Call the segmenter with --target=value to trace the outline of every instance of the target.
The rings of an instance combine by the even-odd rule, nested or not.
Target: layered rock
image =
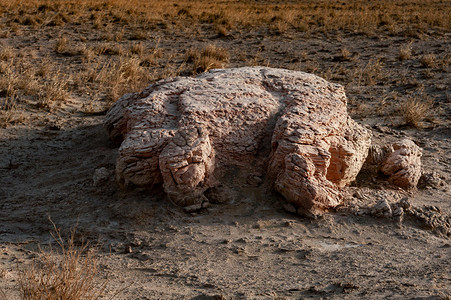
[[[380,170],[384,175],[388,176],[388,181],[394,185],[398,186],[405,189],[411,189],[416,187],[421,176],[421,162],[422,150],[412,141],[408,139],[404,139],[392,145],[392,151],[387,154],[385,159],[381,164]]]
[[[261,67],[242,68],[210,71],[195,78],[176,78],[164,80],[150,86],[140,93],[126,95],[116,102],[106,116],[105,125],[110,134],[111,139],[121,144],[116,169],[117,180],[123,185],[151,186],[160,183],[174,202],[183,206],[199,205],[207,201],[213,187],[225,182],[237,185],[245,185],[247,180],[236,181],[246,175],[261,174],[265,184],[272,187],[286,199],[298,213],[314,216],[340,203],[339,189],[354,180],[367,155],[370,144],[370,133],[351,119],[346,112],[346,97],[342,86],[330,83],[314,75],[301,72]]]

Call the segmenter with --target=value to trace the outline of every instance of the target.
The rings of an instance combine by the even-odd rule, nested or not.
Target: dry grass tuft
[[[60,106],[65,102],[69,95],[69,93],[67,90],[68,80],[64,76],[57,72],[50,81],[44,83],[39,93],[38,97],[38,101],[37,105],[42,108],[51,109],[56,106]]]
[[[409,43],[404,45],[400,48],[399,53],[399,59],[402,60],[407,60],[411,58],[412,54],[412,42]]]
[[[218,68],[224,68],[228,64],[229,60],[229,54],[227,50],[212,44],[209,44],[201,50],[190,49],[186,54],[186,58],[187,62],[193,62],[193,73],[197,74],[208,71],[208,70]]]
[[[5,61],[11,60],[14,56],[14,50],[11,46],[7,46],[0,50],[0,60]]]
[[[340,54],[340,59],[344,61],[348,61],[351,60],[352,53],[345,47],[343,47],[342,49],[341,47]]]
[[[133,44],[130,48],[130,52],[139,56],[140,57],[142,57],[143,56],[146,49],[145,48],[144,44],[141,42]]]
[[[55,47],[55,51],[56,53],[63,54],[70,51],[71,50],[70,47],[67,37],[63,36],[57,40]]]
[[[423,67],[431,68],[436,67],[437,63],[437,60],[435,55],[433,54],[426,54],[421,57],[420,62]]]
[[[358,85],[364,84],[365,85],[372,86],[376,84],[384,78],[385,78],[387,74],[385,74],[382,62],[378,59],[372,59],[362,68],[358,68],[356,71],[355,77],[357,81]]]
[[[114,102],[122,95],[126,93],[140,89],[146,86],[151,78],[147,70],[140,65],[140,60],[132,57],[122,57],[118,62],[111,61],[97,69],[96,68],[92,68],[86,71],[89,81],[97,82],[104,94],[103,99],[109,102]]]
[[[10,66],[6,66],[5,72],[1,72],[2,74],[0,78],[0,96],[15,96],[17,93],[17,88],[19,80],[19,76],[14,72]]]
[[[430,116],[432,108],[432,102],[426,98],[419,96],[412,96],[402,103],[400,111],[404,121],[404,125],[420,128],[422,124],[423,120]]]
[[[103,42],[105,43],[101,43],[94,47],[94,52],[99,55],[121,55],[125,54],[125,52],[122,46],[118,44],[112,43],[107,43]]]
[[[40,251],[39,260],[34,261],[31,267],[21,271],[18,282],[22,299],[27,300],[40,300],[44,299],[49,300],[90,300],[99,299],[104,296],[107,284],[106,282],[99,283],[96,277],[98,272],[98,263],[95,252],[90,250],[87,243],[83,243],[78,247],[75,241],[75,229],[72,230],[70,236],[67,241],[62,238],[60,230],[53,223],[55,232],[52,236],[58,244],[60,249],[57,251],[51,248],[49,252]]]

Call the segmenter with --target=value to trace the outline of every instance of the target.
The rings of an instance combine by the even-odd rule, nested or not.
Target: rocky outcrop
[[[392,151],[387,154],[385,159],[381,165],[380,170],[384,175],[388,176],[388,181],[394,185],[398,186],[405,189],[410,189],[416,187],[421,176],[421,162],[422,150],[412,141],[408,139],[404,139],[392,145]]]
[[[330,83],[314,75],[301,72],[261,67],[242,68],[210,71],[195,78],[176,78],[164,80],[150,86],[140,93],[125,95],[110,108],[104,123],[112,140],[121,144],[116,167],[116,176],[121,185],[150,186],[161,183],[172,201],[183,206],[199,206],[213,198],[212,191],[218,185],[227,183],[232,188],[240,189],[246,182],[258,180],[257,185],[264,184],[279,192],[297,213],[314,216],[340,203],[339,189],[354,180],[367,155],[370,144],[370,133],[351,119],[346,112],[346,97],[342,86]]]

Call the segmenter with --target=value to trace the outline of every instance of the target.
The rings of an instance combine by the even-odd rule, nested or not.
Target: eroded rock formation
[[[410,189],[416,187],[421,176],[421,162],[422,150],[412,141],[408,139],[404,139],[390,146],[393,150],[387,154],[381,165],[380,170],[384,175],[389,176],[388,181],[394,185],[398,186],[405,189]]]
[[[242,68],[210,71],[195,78],[179,77],[160,81],[140,93],[124,95],[108,112],[105,123],[111,139],[121,144],[116,167],[117,180],[124,186],[132,185],[147,186],[162,184],[171,199],[181,206],[199,206],[208,201],[207,197],[215,186],[226,183],[230,185],[245,185],[247,175],[258,179],[262,177],[264,184],[278,191],[298,213],[314,216],[340,203],[339,189],[354,180],[367,155],[370,144],[370,133],[351,119],[346,112],[346,97],[342,86],[330,83],[314,75],[301,72],[261,67]]]

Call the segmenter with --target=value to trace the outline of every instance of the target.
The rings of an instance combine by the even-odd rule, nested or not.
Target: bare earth
[[[451,140],[449,84],[451,79],[448,67],[427,69],[420,66],[418,57],[405,62],[397,59],[398,48],[410,38],[397,36],[367,37],[348,35],[338,38],[327,36],[303,38],[293,34],[270,36],[236,32],[233,38],[217,38],[207,35],[192,42],[195,47],[211,39],[232,53],[230,66],[242,66],[237,53],[257,53],[274,67],[297,68],[327,77],[324,70],[332,70],[328,80],[343,84],[347,81],[333,67],[350,68],[357,60],[337,62],[335,58],[344,43],[352,54],[361,57],[380,57],[388,74],[381,83],[357,88],[356,83],[345,87],[350,100],[349,111],[356,121],[372,130],[374,143],[386,143],[409,137],[423,148],[423,175],[417,191],[408,192],[396,189],[365,168],[345,194],[345,205],[315,221],[285,212],[276,195],[243,184],[243,193],[232,203],[216,204],[195,213],[189,213],[169,202],[161,191],[135,190],[126,192],[119,189],[112,174],[107,183],[97,188],[92,184],[95,169],[105,167],[113,174],[117,149],[109,139],[102,125],[104,115],[84,114],[82,108],[83,99],[75,97],[52,114],[36,109],[24,110],[26,123],[0,128],[0,287],[10,300],[20,298],[17,282],[18,269],[26,267],[39,255],[38,246],[53,243],[49,233],[52,228],[49,218],[66,232],[76,225],[79,236],[98,246],[100,258],[99,280],[108,280],[107,296],[121,290],[114,299],[358,299],[451,299],[451,244],[450,237],[451,191],[450,184]],[[433,114],[420,128],[401,126],[400,116],[396,114],[396,98],[381,102],[382,95],[393,91],[402,94],[418,89],[410,80],[422,85],[425,93],[434,99]],[[405,216],[401,222],[392,218],[380,218],[364,212],[384,197],[394,203],[406,196],[419,214]],[[421,37],[413,42],[413,47],[420,53],[435,53],[440,59],[451,49],[450,37],[449,33]],[[159,47],[176,51],[186,48],[186,38],[163,32]],[[45,37],[38,38],[33,43],[45,49]],[[397,70],[404,70],[405,82],[390,83],[399,79],[402,72]],[[303,51],[312,59],[309,65],[302,57]],[[13,41],[18,45],[27,41],[23,36]]]

